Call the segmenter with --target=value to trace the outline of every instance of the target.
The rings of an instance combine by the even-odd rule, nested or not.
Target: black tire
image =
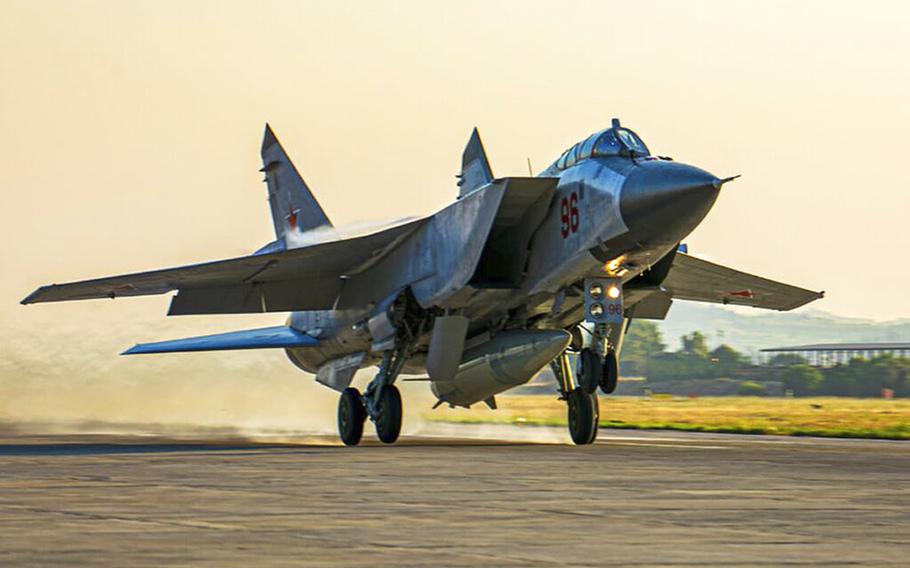
[[[615,352],[611,350],[607,353],[602,366],[602,374],[600,383],[600,387],[603,393],[610,394],[616,390],[618,384],[619,374],[618,360]]]
[[[586,393],[591,394],[595,392],[601,382],[601,378],[603,373],[602,369],[603,365],[599,357],[594,351],[589,348],[585,348],[580,353],[578,359],[579,367],[578,374],[578,381],[579,385]]]
[[[339,400],[338,409],[338,425],[339,435],[342,441],[346,445],[351,446],[359,444],[362,437],[364,423],[366,416],[366,412],[361,399],[360,393],[356,388],[348,387],[343,391]]]
[[[393,443],[398,439],[402,422],[402,401],[399,389],[394,385],[388,385],[383,387],[380,395],[379,406],[379,416],[375,421],[375,426],[377,435],[380,441],[387,444]]]
[[[573,442],[578,445],[584,445],[592,443],[596,438],[598,429],[599,413],[599,407],[597,395],[586,393],[582,388],[576,388],[567,395],[568,415],[568,427]]]

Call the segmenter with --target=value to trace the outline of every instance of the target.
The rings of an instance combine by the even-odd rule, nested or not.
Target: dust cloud
[[[563,428],[543,427],[513,424],[476,424],[428,421],[424,420],[413,430],[413,435],[428,438],[498,441],[503,442],[564,445],[571,442],[567,429]],[[504,396],[502,400],[502,404],[508,404],[508,397]]]
[[[0,430],[39,434],[92,433],[192,437],[248,437],[290,438],[312,435],[335,435],[337,393],[315,383],[314,378],[293,366],[282,350],[194,353],[122,357],[117,354],[125,348],[124,338],[165,338],[175,336],[172,326],[162,321],[142,322],[125,320],[104,332],[85,332],[74,322],[64,321],[37,335],[6,326],[0,327]],[[405,384],[405,434],[422,427],[422,413],[431,407],[433,398],[424,384]],[[194,325],[194,332],[225,331],[225,325],[217,320]],[[371,377],[373,370],[367,369],[359,373],[354,383],[362,388]]]
[[[128,301],[105,301],[21,307],[0,310],[0,399],[0,435],[110,435],[151,436],[209,441],[234,440],[297,443],[336,443],[336,393],[316,383],[313,377],[294,367],[281,349],[129,356],[118,355],[134,341],[149,341],[278,324],[277,317],[161,318],[163,299],[132,299]],[[566,443],[563,429],[502,425],[455,424],[425,419],[457,419],[464,413],[480,419],[496,413],[479,404],[470,410],[442,407],[430,411],[435,401],[425,381],[399,381],[404,401],[403,435],[432,439],[496,440],[509,442]],[[371,368],[360,371],[353,384],[362,390],[376,371]],[[498,397],[501,407],[508,407],[508,396]],[[373,437],[368,426],[365,439]]]

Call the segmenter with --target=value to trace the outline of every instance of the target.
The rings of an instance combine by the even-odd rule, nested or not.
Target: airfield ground
[[[662,429],[703,432],[899,439],[910,440],[910,400],[859,399],[838,397],[814,398],[710,397],[692,398],[659,395],[651,397],[600,397],[601,427],[636,429]],[[426,413],[426,419],[460,423],[515,423],[529,425],[566,426],[566,406],[553,396],[505,396],[500,398],[500,408],[493,413],[481,404],[469,409],[455,409]]]
[[[39,436],[9,432],[0,439],[0,565],[185,566],[653,566],[908,565],[910,544],[910,442],[608,430],[590,447],[571,447],[562,428],[434,424],[423,436],[410,436],[390,448],[370,442],[357,448],[339,447],[331,437],[283,438],[281,443],[210,436],[195,440],[103,435]]]

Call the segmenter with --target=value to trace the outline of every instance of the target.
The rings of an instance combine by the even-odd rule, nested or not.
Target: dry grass
[[[855,399],[843,398],[804,398],[784,399],[749,397],[711,397],[692,399],[678,397],[657,396],[653,397],[600,397],[600,427],[643,429],[666,429],[711,432],[897,439],[910,439],[910,400]],[[499,410],[491,411],[482,405],[476,405],[473,409],[437,410],[427,415],[427,419],[457,422],[493,423],[522,423],[530,425],[566,425],[565,403],[546,396],[504,396],[499,398]]]

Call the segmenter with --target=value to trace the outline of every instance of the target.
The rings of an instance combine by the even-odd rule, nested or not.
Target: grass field
[[[706,432],[895,439],[910,439],[910,400],[823,398],[707,397],[693,399],[658,395],[653,397],[600,397],[600,427],[635,429],[665,429]],[[498,399],[499,409],[493,412],[481,404],[469,409],[440,409],[426,415],[429,420],[468,423],[511,423],[531,425],[566,425],[566,407],[564,402],[545,396],[503,396]]]

